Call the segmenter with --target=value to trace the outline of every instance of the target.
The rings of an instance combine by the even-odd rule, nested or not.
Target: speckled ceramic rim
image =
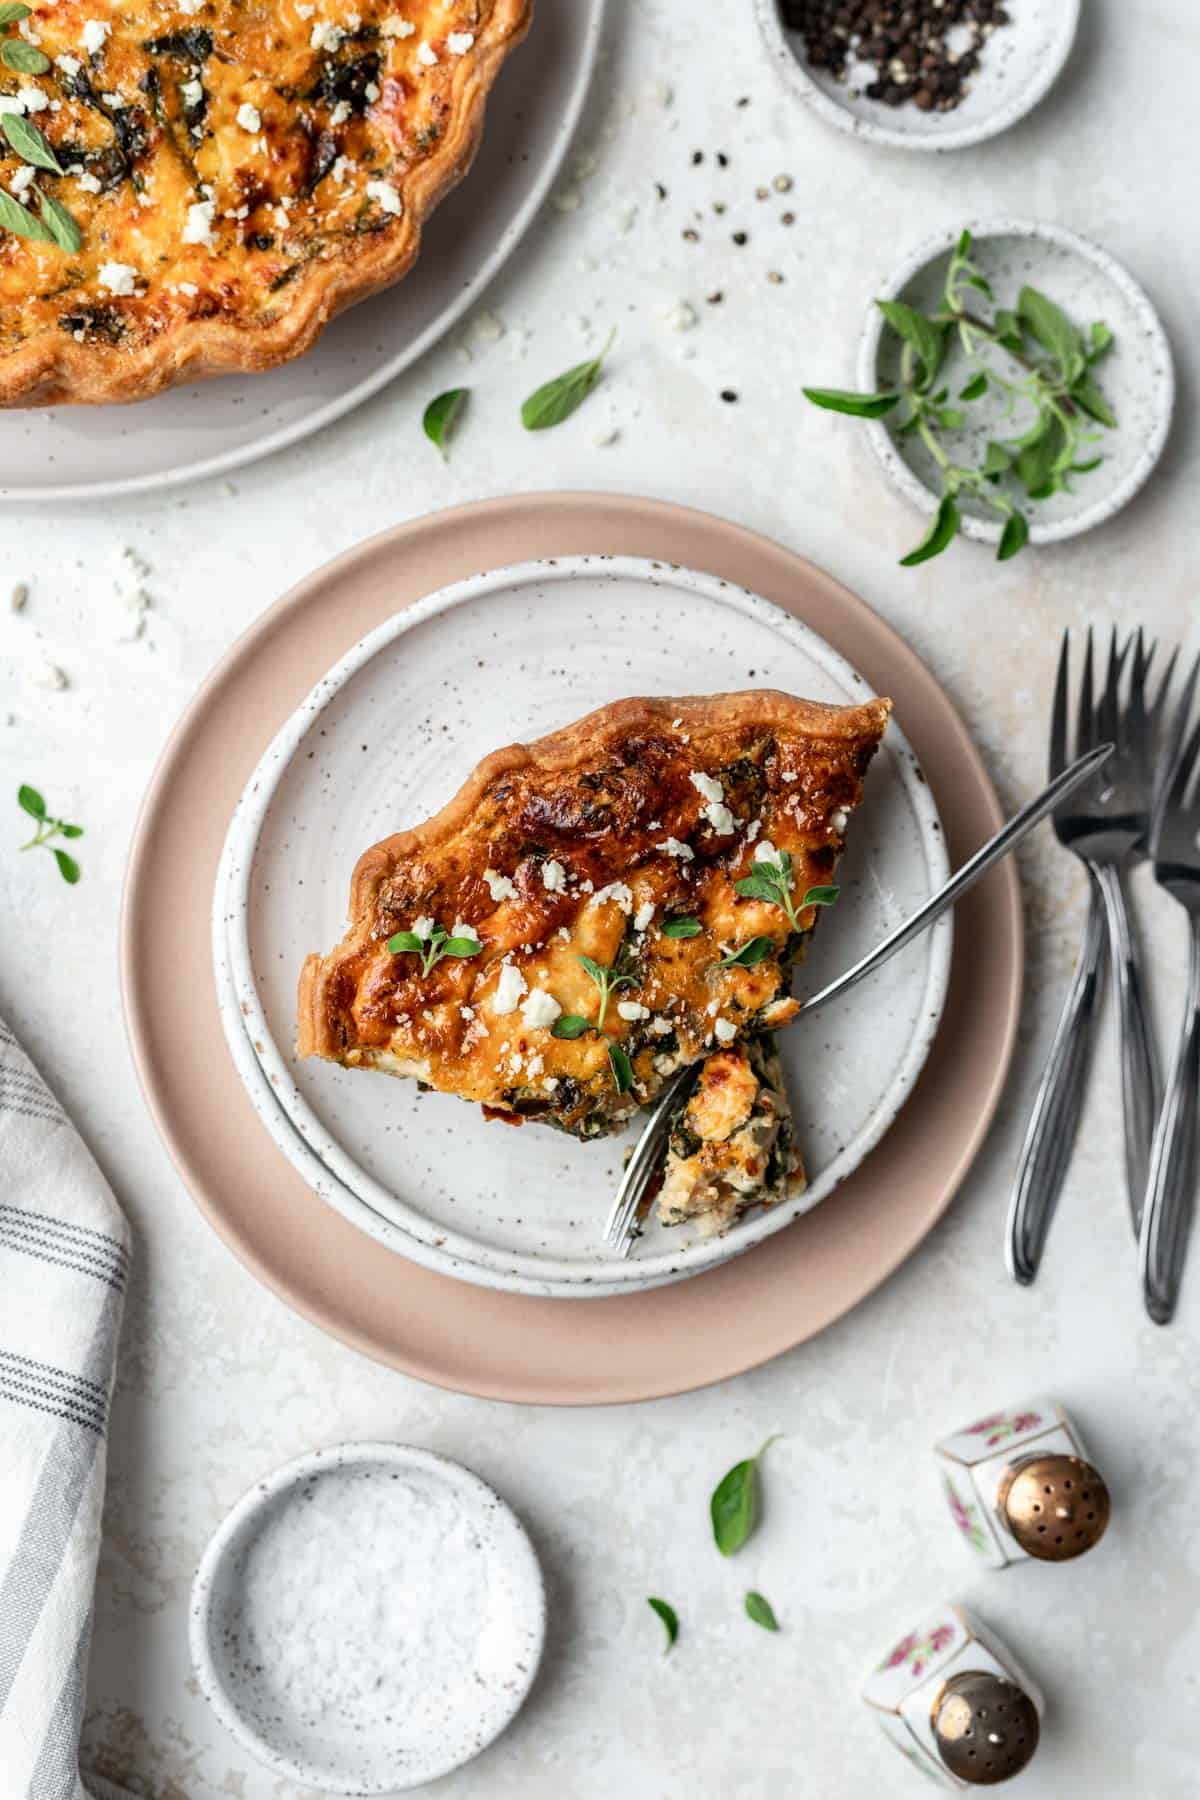
[[[966,228],[976,242],[1003,236],[1047,241],[1076,254],[1097,268],[1123,295],[1135,311],[1140,326],[1161,359],[1163,389],[1153,429],[1124,482],[1102,499],[1082,507],[1077,513],[1054,522],[1032,522],[1029,541],[1038,546],[1068,540],[1112,518],[1143,486],[1160,458],[1169,430],[1175,401],[1175,381],[1171,351],[1161,320],[1147,294],[1126,269],[1098,244],[1060,226],[1029,220],[1003,218],[974,220],[924,241],[885,282],[877,298],[894,299],[926,265],[949,252]],[[932,517],[938,501],[897,450],[886,424],[872,420],[866,427],[873,450],[892,483],[924,514]],[[857,381],[861,390],[874,390],[884,319],[873,299],[869,305],[858,354]],[[1002,525],[964,512],[961,522],[962,534],[975,541],[998,544]]]
[[[295,1458],[249,1489],[224,1519],[206,1547],[193,1584],[188,1619],[189,1650],[200,1687],[228,1732],[267,1767],[303,1786],[345,1796],[386,1795],[426,1784],[471,1760],[497,1738],[519,1712],[536,1678],[545,1638],[546,1598],[540,1565],[524,1527],[510,1507],[481,1478],[454,1461],[421,1448],[378,1442],[339,1444]],[[319,1776],[276,1750],[239,1711],[213,1655],[213,1605],[226,1558],[237,1554],[242,1530],[289,1488],[299,1487],[315,1476],[349,1464],[375,1463],[381,1468],[415,1470],[436,1477],[448,1488],[497,1510],[505,1524],[510,1576],[526,1610],[521,1623],[536,1646],[526,1669],[518,1670],[503,1692],[508,1705],[499,1712],[489,1733],[465,1753],[458,1749],[420,1769],[409,1779],[364,1786],[360,1778],[348,1773],[344,1780],[333,1780],[325,1769]]]
[[[208,954],[212,888],[229,819],[247,777],[277,729],[341,652],[402,606],[485,565],[606,550],[703,566],[799,615],[897,701],[935,795],[956,866],[999,827],[1003,816],[973,740],[933,675],[882,618],[835,580],[770,538],[700,511],[642,497],[573,492],[512,496],[442,511],[395,527],[309,577],[262,615],[229,651],[190,703],[159,760],[131,843],[121,926],[121,982],[131,1052],[150,1112],[180,1175],[213,1228],[251,1271],[297,1312],[363,1354],[441,1387],[508,1402],[566,1406],[625,1403],[684,1392],[735,1376],[812,1338],[877,1288],[935,1227],[967,1173],[994,1116],[1016,1040],[1024,964],[1019,875],[1011,858],[972,890],[957,907],[957,940],[942,1026],[914,1094],[879,1146],[841,1189],[836,1206],[819,1206],[767,1244],[695,1280],[580,1307],[454,1282],[384,1250],[315,1196],[264,1132],[225,1048]]]
[[[211,455],[151,474],[58,486],[7,487],[0,492],[0,506],[101,499],[166,489],[227,474],[296,443],[340,419],[387,386],[429,350],[474,306],[519,245],[535,220],[559,174],[583,112],[597,62],[608,0],[569,0],[591,8],[582,50],[565,102],[553,148],[499,240],[471,278],[462,284],[435,320],[365,376],[304,417],[236,449]],[[253,376],[221,378],[245,383],[248,403],[254,401]]]
[[[967,148],[999,135],[1028,114],[1049,92],[1069,58],[1079,22],[1080,0],[1057,0],[1060,15],[1059,34],[1053,53],[1040,64],[1035,78],[1014,93],[1010,100],[973,125],[947,126],[945,133],[923,137],[860,117],[831,97],[813,80],[789,43],[781,21],[779,0],[754,0],[758,22],[768,53],[786,86],[825,121],[861,141],[908,151],[942,153]]]
[[[293,1080],[289,1058],[274,1041],[255,981],[248,932],[251,884],[257,841],[278,786],[317,720],[356,674],[417,626],[457,607],[520,588],[538,589],[584,576],[652,587],[675,586],[710,606],[729,608],[769,627],[825,671],[844,693],[871,697],[872,690],[856,669],[799,620],[742,588],[699,572],[634,557],[584,557],[541,560],[481,573],[420,600],[372,632],[323,677],[274,740],[248,782],[231,823],[223,864],[229,884],[214,891],[214,917],[226,919],[236,1014],[226,1022],[226,1038],[239,1015],[263,1071],[255,1083],[255,1107],[285,1153],[307,1180],[317,1173],[301,1147],[307,1144],[325,1170],[365,1205],[358,1222],[370,1232],[380,1215],[426,1245],[428,1266],[517,1292],[562,1298],[584,1299],[686,1279],[738,1256],[791,1224],[834,1191],[877,1144],[908,1097],[933,1044],[944,1003],[951,953],[952,919],[945,914],[926,939],[925,984],[913,1037],[874,1114],[812,1183],[792,1199],[748,1217],[725,1236],[693,1243],[682,1256],[678,1248],[583,1266],[574,1261],[499,1251],[435,1221],[373,1178],[325,1127]],[[945,841],[933,796],[899,724],[890,724],[887,741],[920,831],[930,894],[949,874]],[[291,1125],[284,1129],[269,1101],[272,1089]],[[218,981],[218,1004],[227,997]]]

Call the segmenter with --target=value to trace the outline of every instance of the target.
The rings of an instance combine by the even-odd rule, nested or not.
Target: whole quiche
[[[335,313],[403,277],[417,256],[423,219],[469,166],[479,140],[487,94],[504,59],[529,26],[533,0],[34,0],[30,5],[0,0],[0,405],[132,402],[184,380],[241,370],[266,370],[306,351]]]

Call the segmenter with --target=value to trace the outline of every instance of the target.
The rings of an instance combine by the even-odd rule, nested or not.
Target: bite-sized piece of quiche
[[[497,751],[482,762],[453,799],[430,821],[379,842],[359,859],[351,884],[349,932],[331,954],[308,957],[299,983],[299,1054],[404,1076],[472,1101],[513,1122],[536,1117],[585,1139],[616,1129],[681,1067],[748,1035],[778,1028],[796,1014],[787,972],[835,890],[830,884],[868,764],[886,727],[891,702],[878,698],[840,709],[767,690],[682,699],[618,701],[537,742]]]
[[[6,5],[0,67],[0,405],[132,401],[201,375],[270,368],[306,350],[336,312],[404,276],[417,254],[423,220],[469,165],[480,137],[485,100],[501,64],[529,25],[533,0],[31,0],[27,18]]]
[[[772,1204],[805,1186],[802,1165],[794,1140],[791,1111],[778,1050],[771,1035],[760,1035],[706,1058],[693,1089],[673,1121],[656,1211],[663,1225],[695,1224],[702,1237],[722,1234],[750,1207]]]

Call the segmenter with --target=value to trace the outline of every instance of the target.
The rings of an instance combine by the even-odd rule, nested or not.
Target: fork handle
[[[1161,1088],[1155,1049],[1147,1019],[1144,984],[1136,942],[1132,934],[1121,872],[1115,864],[1090,865],[1104,897],[1113,974],[1117,997],[1124,1126],[1124,1150],[1127,1191],[1134,1233],[1140,1232]]]
[[[1198,1115],[1200,1108],[1200,917],[1191,919],[1191,947],[1187,999],[1180,1036],[1154,1139],[1141,1236],[1141,1272],[1145,1305],[1151,1319],[1162,1325],[1171,1321],[1177,1303],[1200,1170]]]
[[[1090,880],[1088,913],[1082,948],[1035,1101],[1020,1156],[1007,1224],[1007,1261],[1010,1274],[1020,1285],[1031,1285],[1038,1271],[1047,1235],[1065,1177],[1081,1111],[1091,1047],[1092,1025],[1104,973],[1107,932],[1104,902],[1096,882]]]

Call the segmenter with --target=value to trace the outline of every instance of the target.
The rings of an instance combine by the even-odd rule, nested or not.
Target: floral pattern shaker
[[[965,1542],[988,1566],[999,1569],[1023,1560],[1066,1561],[1084,1553],[1097,1543],[1107,1527],[1111,1506],[1107,1484],[1088,1459],[1078,1430],[1057,1401],[1040,1399],[991,1414],[943,1439],[935,1448],[949,1511]]]
[[[1012,1653],[982,1623],[963,1607],[947,1604],[898,1640],[868,1677],[861,1696],[889,1741],[913,1766],[942,1787],[957,1792],[1006,1780],[1026,1767],[1037,1748],[1044,1701],[1040,1690]]]

